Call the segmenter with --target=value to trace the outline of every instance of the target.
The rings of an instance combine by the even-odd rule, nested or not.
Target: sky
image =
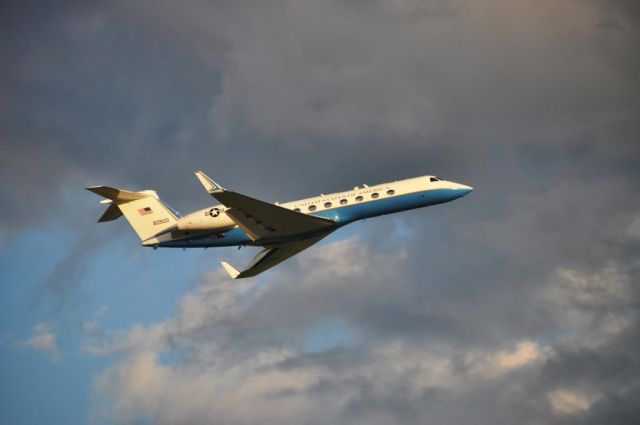
[[[6,1],[0,19],[0,295],[0,424],[298,424],[309,425],[514,424],[640,424],[640,196],[640,3],[634,0],[489,0],[157,1]],[[182,214],[214,204],[192,173],[199,168],[232,190],[275,203],[421,175],[434,175],[473,186],[475,192],[455,202],[352,224],[295,257],[256,278],[232,281],[218,263],[247,264],[256,249],[152,250],[144,248],[124,220],[97,224],[104,207],[84,187],[103,184],[135,190],[152,189]]]

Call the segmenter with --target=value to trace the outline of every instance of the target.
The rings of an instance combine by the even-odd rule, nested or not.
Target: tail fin
[[[98,221],[103,222],[117,219],[123,214],[143,242],[177,225],[177,214],[160,200],[156,192],[152,190],[136,192],[105,186],[94,186],[86,189],[106,198],[101,203],[110,205]]]

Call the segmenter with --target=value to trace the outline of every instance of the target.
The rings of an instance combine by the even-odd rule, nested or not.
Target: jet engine
[[[222,205],[218,205],[213,207],[200,210],[180,218],[177,224],[179,230],[184,231],[223,231],[235,227],[236,224],[229,217],[225,212],[227,208]]]

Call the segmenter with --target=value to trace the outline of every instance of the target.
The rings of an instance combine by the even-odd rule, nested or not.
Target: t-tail
[[[160,200],[156,192],[152,190],[147,190],[136,192],[105,186],[94,186],[86,189],[105,198],[101,203],[110,205],[97,222],[103,222],[115,220],[123,214],[143,242],[176,227],[178,219],[178,214]]]

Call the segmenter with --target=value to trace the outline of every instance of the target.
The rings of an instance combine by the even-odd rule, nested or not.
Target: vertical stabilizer
[[[156,192],[151,190],[147,190],[139,192],[135,192],[104,186],[95,186],[86,189],[108,199],[101,203],[109,203],[109,206],[103,215],[98,221],[102,222],[116,219],[123,214],[143,242],[177,225],[177,218],[170,208],[163,203],[158,197]]]

